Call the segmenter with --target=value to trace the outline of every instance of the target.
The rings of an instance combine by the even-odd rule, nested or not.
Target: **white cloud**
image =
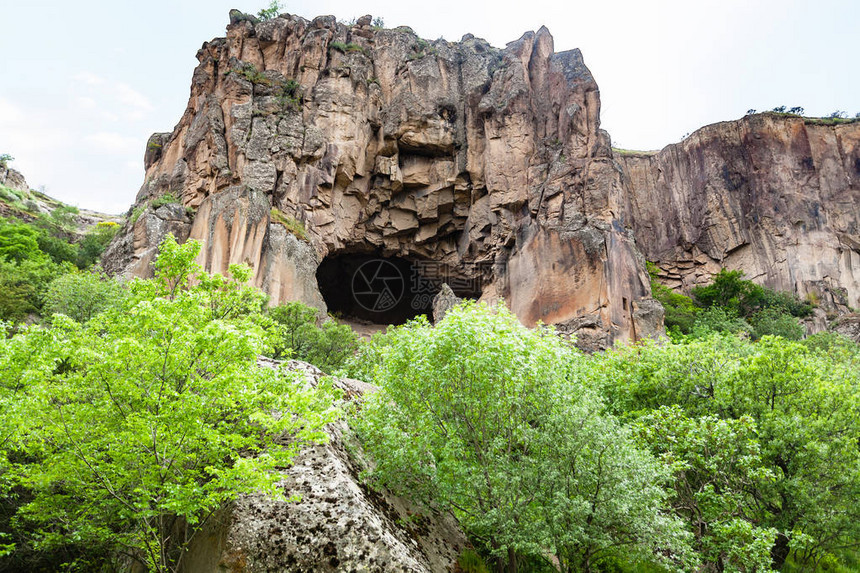
[[[78,97],[74,100],[77,106],[80,110],[95,110],[98,106],[96,100],[90,97]]]
[[[85,136],[84,141],[100,151],[113,154],[122,154],[133,151],[140,146],[139,139],[119,133],[102,131]]]
[[[22,110],[11,102],[0,97],[0,127],[4,127],[10,125],[19,123],[24,120],[24,114]]]
[[[123,83],[118,83],[113,87],[120,102],[141,109],[139,110],[150,111],[154,109],[154,107],[148,99],[144,95],[137,91],[127,84]]]
[[[86,71],[82,71],[75,75],[73,79],[81,83],[89,85],[101,85],[105,83],[105,80],[99,76],[91,72]]]

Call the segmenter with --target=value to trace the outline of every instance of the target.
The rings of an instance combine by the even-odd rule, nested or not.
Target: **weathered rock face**
[[[21,173],[16,170],[11,168],[4,164],[0,164],[0,184],[11,189],[21,191],[28,191],[29,187],[26,182],[25,178]]]
[[[860,344],[860,314],[856,313],[851,313],[841,317],[834,322],[833,329],[836,332],[843,335],[857,343]]]
[[[616,154],[629,190],[630,218],[639,249],[663,270],[662,278],[671,286],[686,289],[709,280],[721,267],[743,270],[749,278],[776,289],[813,297],[824,311],[842,313],[860,305],[860,122],[832,125],[816,120],[760,113],[740,120],[703,127],[683,141],[654,154]]]
[[[651,296],[642,258],[636,250],[625,217],[625,188],[606,133],[599,130],[599,92],[578,50],[555,54],[549,31],[530,32],[500,51],[469,35],[459,43],[422,41],[407,28],[378,31],[362,20],[349,27],[328,16],[310,20],[286,15],[259,24],[235,16],[224,37],[202,45],[188,108],[173,133],[152,135],[146,149],[146,180],[137,198],[138,206],[169,192],[197,214],[166,220],[157,212],[145,212],[114,245],[107,262],[112,271],[146,275],[154,248],[166,230],[205,242],[200,261],[208,271],[224,271],[231,262],[248,262],[255,268],[255,282],[270,294],[272,303],[295,298],[323,307],[313,269],[326,258],[359,253],[441,265],[449,283],[468,282],[481,285],[468,294],[489,299],[503,296],[523,323],[548,322],[575,328],[584,318],[609,341],[636,337],[636,304]],[[293,241],[284,229],[297,223],[304,227],[308,241]]]
[[[414,573],[434,573],[454,570],[457,557],[466,545],[466,538],[451,515],[421,513],[406,500],[389,494],[370,490],[359,481],[357,467],[344,446],[346,425],[341,422],[329,426],[330,443],[309,448],[298,455],[293,466],[283,471],[282,487],[286,496],[300,494],[300,501],[284,502],[261,496],[244,496],[238,500],[194,540],[184,562],[184,571],[196,573],[231,571],[250,573],[276,571],[309,572],[365,571],[371,573],[403,572]],[[376,388],[355,380],[340,379],[335,382],[350,399]],[[303,372],[312,384],[323,374],[309,364],[290,360],[289,367]]]

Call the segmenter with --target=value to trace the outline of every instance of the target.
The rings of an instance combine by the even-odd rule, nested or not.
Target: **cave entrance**
[[[316,275],[318,286],[330,312],[348,321],[355,320],[377,325],[399,325],[422,314],[432,318],[432,301],[444,282],[449,284],[458,296],[472,298],[480,297],[480,284],[473,280],[465,280],[461,275],[451,273],[447,266],[429,261],[396,257],[387,257],[364,254],[347,253],[327,256],[319,266]]]

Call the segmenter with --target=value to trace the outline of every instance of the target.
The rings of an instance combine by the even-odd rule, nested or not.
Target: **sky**
[[[805,107],[807,115],[826,115],[838,109],[852,116],[860,111],[860,75],[857,71],[860,36],[860,0],[682,0],[496,1],[436,0],[430,2],[339,0],[286,0],[282,10],[309,18],[330,13],[345,21],[366,14],[383,17],[386,27],[409,25],[423,38],[456,41],[469,32],[499,47],[545,24],[554,36],[556,52],[579,47],[601,90],[601,121],[617,148],[658,149],[707,124],[742,117],[748,109],[767,110],[780,105]],[[172,130],[186,108],[196,53],[204,41],[224,35],[230,7],[256,14],[269,0],[148,0],[144,2],[80,0],[0,0],[4,24],[0,42],[0,151],[16,158],[11,165],[23,173],[31,186],[70,204],[114,214],[127,211],[144,179],[143,156],[149,134]]]

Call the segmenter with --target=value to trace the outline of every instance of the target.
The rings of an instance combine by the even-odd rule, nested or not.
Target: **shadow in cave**
[[[452,278],[446,266],[429,261],[415,260],[398,257],[385,257],[366,254],[339,254],[326,257],[318,267],[316,276],[320,291],[331,313],[375,324],[386,325],[399,325],[422,314],[432,317],[432,301],[444,282],[452,283]],[[480,289],[473,288],[461,289],[451,285],[459,296],[474,298],[480,297]]]

